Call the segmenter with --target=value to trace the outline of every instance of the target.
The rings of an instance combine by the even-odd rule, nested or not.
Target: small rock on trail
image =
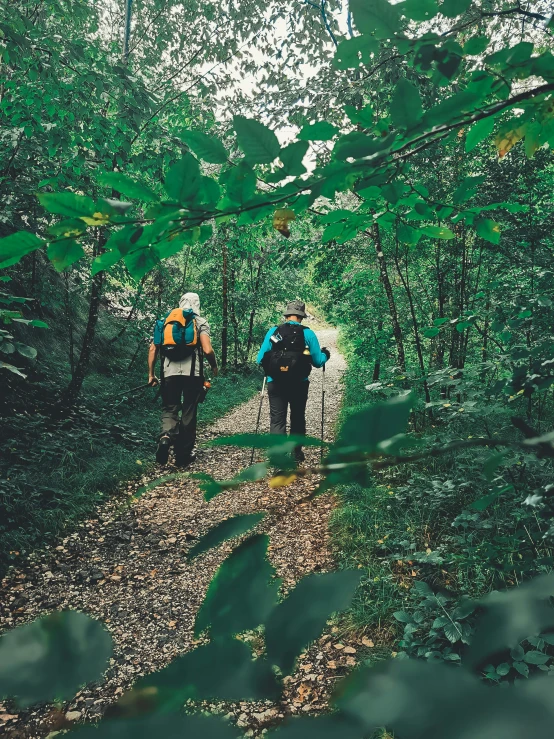
[[[299,479],[287,488],[271,490],[266,480],[228,491],[206,503],[195,481],[184,478],[167,482],[143,494],[132,506],[123,506],[117,496],[98,510],[96,516],[81,524],[79,529],[42,552],[34,553],[17,568],[12,568],[0,585],[0,630],[5,630],[56,609],[77,609],[105,622],[114,639],[114,655],[103,682],[83,689],[60,711],[47,706],[17,714],[16,710],[0,710],[0,729],[6,737],[42,737],[69,721],[96,720],[138,677],[162,668],[178,655],[193,647],[193,621],[215,570],[233,547],[228,541],[188,564],[184,555],[194,541],[217,523],[232,515],[265,510],[269,512],[256,530],[270,534],[270,558],[287,589],[308,572],[328,570],[333,564],[328,547],[328,520],[333,504],[331,495],[321,496],[312,501],[298,504],[317,484],[312,478]],[[315,648],[314,662],[299,679],[289,678],[287,709],[242,703],[235,717],[241,725],[260,730],[264,724],[287,712],[320,709],[319,698],[329,680],[328,673],[337,669],[335,649],[327,661],[328,639]],[[340,378],[345,365],[336,347],[336,329],[316,330],[321,343],[328,346],[333,354],[326,368],[326,439],[331,439],[341,400]],[[192,471],[209,473],[217,479],[229,479],[250,463],[250,450],[231,447],[202,448]],[[259,394],[199,434],[199,444],[226,434],[254,432],[259,404]],[[307,412],[307,435],[320,436],[322,371],[313,370]],[[269,432],[269,410],[266,396],[262,412],[260,432]],[[307,465],[318,464],[319,448],[306,449]],[[128,486],[124,494],[131,495],[139,485]],[[320,668],[329,660],[331,665],[324,674]]]

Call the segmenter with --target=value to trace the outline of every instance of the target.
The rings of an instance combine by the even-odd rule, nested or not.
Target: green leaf
[[[119,251],[115,250],[113,251],[107,251],[95,258],[92,263],[91,270],[91,275],[93,276],[100,272],[108,269],[113,266],[124,257]]]
[[[445,0],[440,7],[440,12],[448,18],[454,18],[466,12],[471,7],[472,0]]]
[[[265,735],[266,739],[361,739],[366,733],[360,724],[338,713],[332,715],[295,717],[290,719],[284,724],[275,729],[271,730]]]
[[[495,124],[495,119],[491,116],[475,123],[469,130],[466,138],[465,147],[466,152],[470,152],[480,143],[489,136],[491,135]]]
[[[213,716],[183,715],[176,712],[168,715],[161,714],[147,715],[141,715],[130,718],[121,718],[110,720],[103,719],[99,725],[95,724],[80,726],[72,729],[68,736],[80,739],[133,739],[206,739],[238,739],[238,732],[232,725],[223,719]]]
[[[349,6],[353,16],[357,29],[363,34],[374,34],[376,38],[383,39],[392,38],[399,32],[401,24],[401,19],[399,11],[397,7],[392,5],[386,0],[372,0],[369,2],[366,0],[350,0]]]
[[[502,663],[496,667],[496,674],[503,677],[509,674],[511,668],[509,664],[507,663]]]
[[[395,127],[408,130],[416,127],[420,121],[423,115],[423,109],[420,94],[416,86],[411,82],[405,78],[401,78],[397,84],[392,97],[390,108],[392,120]]]
[[[403,611],[397,611],[392,614],[394,618],[398,621],[402,623],[410,623],[414,622],[412,616],[405,611],[401,610]]]
[[[460,624],[448,622],[443,628],[445,636],[451,643],[455,643],[460,640],[462,635],[461,630]]]
[[[191,559],[217,546],[223,542],[234,537],[242,535],[260,522],[264,517],[266,513],[258,513],[254,514],[248,514],[238,515],[227,519],[215,526],[192,547],[187,554],[187,558]]]
[[[260,659],[253,660],[251,649],[243,642],[232,639],[216,641],[200,647],[176,659],[165,668],[138,681],[131,692],[117,703],[120,711],[135,712],[140,705],[141,712],[147,710],[167,713],[179,711],[186,700],[202,700],[215,699],[229,701],[260,700],[276,698],[278,694],[278,684],[268,662]]]
[[[485,462],[483,466],[483,473],[488,482],[492,482],[494,478],[496,471],[500,465],[504,460],[506,456],[506,452],[492,453]]]
[[[59,237],[74,237],[85,233],[87,227],[83,220],[79,218],[71,218],[50,225],[47,231],[51,235]]]
[[[105,245],[106,251],[117,251],[123,256],[133,249],[137,247],[137,243],[140,239],[144,231],[144,227],[129,224],[118,230],[113,230],[108,239]]]
[[[453,196],[453,203],[459,204],[463,203],[472,198],[476,193],[479,186],[485,181],[486,177],[484,176],[471,176],[463,179]]]
[[[322,574],[312,574],[303,578],[289,595],[273,611],[267,620],[265,632],[268,658],[271,663],[277,665],[283,673],[288,674],[292,671],[296,659],[303,648],[319,636],[329,618],[333,613],[344,610],[349,607],[361,578],[361,573],[353,571],[339,571]]]
[[[23,374],[18,368],[10,364],[0,361],[0,370],[6,370],[23,378],[23,379],[27,379],[27,375]],[[0,682],[1,680],[1,665],[0,667]],[[0,686],[1,688],[1,681]]]
[[[514,662],[513,665],[514,669],[524,677],[527,678],[529,677],[529,669],[528,665],[524,662]]]
[[[402,10],[406,16],[410,19],[418,22],[422,22],[431,19],[436,16],[439,11],[437,0],[405,0],[402,6]]]
[[[550,629],[554,626],[554,612],[550,600],[554,592],[554,574],[546,574],[538,576],[526,583],[503,592],[494,592],[482,599],[481,606],[485,608],[485,613],[479,620],[466,659],[468,664],[474,666],[484,664],[487,659],[506,648],[515,648],[522,640]]]
[[[546,664],[551,658],[550,655],[541,652],[536,650],[533,650],[526,652],[523,659],[527,664],[540,665]]]
[[[492,219],[479,219],[475,224],[477,235],[489,242],[495,244],[499,244],[501,233],[500,225]]]
[[[37,319],[33,319],[27,324],[33,327],[44,328],[49,328],[49,325],[45,322],[41,320]]]
[[[73,611],[54,612],[29,624],[17,627],[0,637],[0,697],[15,697],[19,706],[25,707],[37,702],[71,698],[82,685],[94,680],[99,680],[108,664],[112,649],[110,636],[101,624],[87,615]]]
[[[15,348],[19,354],[27,358],[31,359],[35,359],[37,355],[37,351],[36,349],[25,344],[19,342],[15,342]]]
[[[127,268],[132,277],[137,281],[141,279],[160,262],[155,250],[150,247],[145,247],[133,251],[127,254],[124,259]]]
[[[119,192],[124,194],[128,197],[146,202],[154,202],[158,200],[157,195],[148,187],[134,180],[127,175],[120,172],[105,172],[100,175],[98,179],[99,183],[104,186],[109,187]]]
[[[466,41],[463,48],[464,55],[470,55],[468,56],[478,55],[485,51],[490,43],[490,39],[485,36],[474,36]]]
[[[226,162],[228,158],[228,154],[221,142],[216,138],[199,131],[194,131],[188,130],[182,132],[180,136],[185,143],[187,144],[197,157],[207,162],[217,164],[221,164]]]
[[[252,163],[269,164],[280,154],[280,146],[277,137],[274,132],[258,121],[239,115],[233,117],[233,127],[237,134],[238,145],[244,153],[246,158]]]
[[[224,172],[220,177],[220,183],[226,187],[226,194],[231,203],[242,205],[248,202],[252,197],[254,193],[256,185],[256,174],[248,163],[243,159],[238,165]]]
[[[50,260],[57,271],[60,272],[80,259],[85,255],[84,251],[81,245],[71,239],[65,239],[60,241],[50,243],[47,249],[47,255]]]
[[[20,231],[0,239],[0,268],[11,266],[19,262],[22,257],[34,251],[46,243],[34,234],[24,231]]]
[[[360,64],[369,62],[372,54],[377,53],[379,49],[379,44],[377,40],[366,35],[363,35],[352,38],[344,39],[338,44],[333,61],[335,67],[342,70],[354,68],[358,68]]]
[[[274,576],[274,570],[265,557],[269,538],[265,535],[255,535],[240,544],[220,566],[210,584],[204,601],[197,615],[194,634],[198,635],[209,626],[211,637],[217,637],[233,635],[256,627],[265,622],[276,601],[278,581],[273,580],[270,585],[270,581]]]
[[[92,217],[96,210],[95,201],[87,196],[83,196],[68,192],[62,193],[42,193],[37,196],[39,201],[43,206],[47,210],[51,213],[66,216],[71,218]]]
[[[303,141],[312,141],[317,140],[324,141],[331,140],[338,131],[336,127],[326,121],[320,121],[313,124],[305,125],[300,131],[297,138]]]
[[[427,226],[421,228],[422,233],[427,236],[431,238],[450,240],[455,238],[455,234],[449,229],[445,227],[431,226]]]
[[[349,416],[341,429],[336,447],[340,453],[340,445],[362,449],[366,452],[372,452],[376,451],[380,443],[404,432],[407,426],[409,414],[413,403],[412,394],[400,395],[385,402],[367,406],[361,410]]]
[[[193,155],[187,152],[183,156],[178,162],[171,167],[167,175],[164,185],[169,197],[176,202],[185,204],[195,199],[197,193],[200,185],[200,169],[198,161]]]
[[[436,327],[429,327],[423,331],[423,336],[427,338],[432,338],[440,334],[440,329]]]
[[[303,174],[307,171],[302,162],[303,158],[307,152],[310,144],[306,141],[298,141],[283,148],[280,152],[279,157],[284,166],[285,172],[288,176],[297,176]]]

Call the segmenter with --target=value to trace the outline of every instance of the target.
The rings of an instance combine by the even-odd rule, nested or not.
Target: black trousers
[[[268,383],[268,393],[270,408],[270,434],[286,434],[288,409],[290,405],[290,433],[296,435],[305,435],[306,429],[306,421],[305,414],[310,381],[303,381],[287,385],[274,382]]]
[[[196,440],[198,400],[202,389],[203,378],[177,375],[164,378],[162,389],[162,426],[161,435],[168,435],[174,447],[176,454],[180,456],[186,456],[191,453]]]

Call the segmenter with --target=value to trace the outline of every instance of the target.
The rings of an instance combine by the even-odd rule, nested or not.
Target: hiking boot
[[[296,447],[293,454],[295,462],[298,464],[304,462],[306,458],[304,453],[301,447]]]
[[[191,453],[187,454],[175,454],[175,466],[181,468],[185,468],[191,465],[196,459],[196,453]]]
[[[168,459],[169,455],[170,445],[170,440],[169,436],[162,436],[159,441],[155,456],[156,460],[159,464],[163,465],[167,464]]]

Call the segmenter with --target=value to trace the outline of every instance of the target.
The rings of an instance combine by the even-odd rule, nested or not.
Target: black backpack
[[[277,382],[290,382],[301,381],[307,378],[312,368],[311,356],[306,344],[304,333],[307,327],[297,324],[285,323],[278,327],[270,338],[272,345],[271,349],[265,353],[262,363],[265,374]]]

